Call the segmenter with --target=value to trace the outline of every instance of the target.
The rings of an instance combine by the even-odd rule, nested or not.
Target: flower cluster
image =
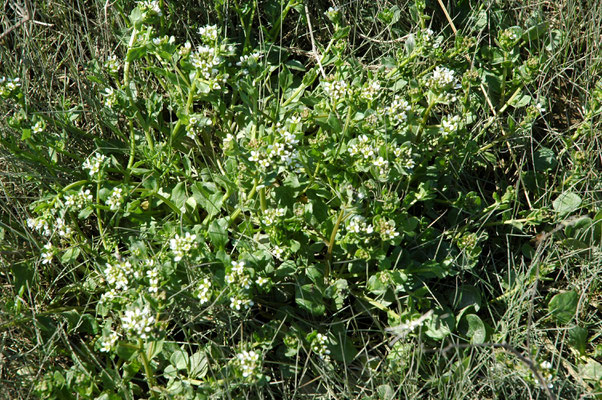
[[[276,136],[274,143],[268,145],[264,151],[258,150],[253,150],[250,152],[249,161],[258,163],[261,168],[265,170],[271,165],[281,163],[287,165],[293,164],[296,159],[298,164],[298,155],[295,146],[299,141],[294,133],[290,129],[285,127],[278,123],[274,129]],[[295,124],[299,123],[295,118]]]
[[[250,54],[241,56],[236,64],[236,66],[237,66],[242,68],[242,74],[244,75],[248,75],[249,71],[249,67],[256,65],[259,60],[259,59],[263,57],[263,53],[257,51]]]
[[[225,280],[229,285],[236,284],[241,287],[247,290],[250,289],[250,279],[248,275],[246,275],[244,268],[244,261],[232,261],[231,263],[232,265],[229,273],[225,275]]]
[[[348,149],[348,152],[353,156],[360,155],[366,160],[372,158],[375,154],[374,148],[370,145],[368,136],[363,134],[358,137],[356,142],[351,144]]]
[[[415,166],[415,162],[412,155],[412,149],[409,147],[401,145],[403,146],[397,146],[393,149],[393,153],[396,158],[396,162],[404,168],[408,170],[412,170]]]
[[[237,310],[241,310],[242,308],[249,309],[255,304],[249,297],[248,291],[251,286],[251,280],[245,271],[243,261],[232,261],[230,271],[226,274],[225,279],[226,283],[230,286],[234,293],[234,295],[230,298],[231,308]]]
[[[116,343],[119,338],[118,334],[114,331],[111,331],[111,332],[108,336],[104,337],[101,341],[101,346],[100,351],[103,352],[108,352],[112,350]]]
[[[362,233],[368,235],[372,234],[374,230],[372,225],[367,223],[364,217],[357,215],[353,215],[349,220],[347,227],[347,231],[351,233],[358,234]]]
[[[277,222],[278,218],[280,218],[284,217],[286,213],[286,209],[284,208],[269,208],[271,209],[266,209],[262,216],[261,220],[265,226],[271,226],[273,225]]]
[[[80,209],[84,208],[88,203],[92,202],[93,198],[90,189],[81,188],[78,193],[72,193],[65,195],[65,206],[69,208]]]
[[[321,333],[317,333],[311,342],[311,349],[314,353],[318,355],[319,358],[326,362],[330,362],[330,351],[327,346],[328,340],[327,336]]]
[[[405,123],[407,120],[407,114],[411,109],[411,107],[407,101],[400,96],[396,95],[392,102],[384,111],[394,125],[399,125]]]
[[[204,42],[207,43],[212,43],[216,41],[217,39],[217,29],[216,25],[207,25],[207,26],[199,28],[198,33],[201,37]]]
[[[449,86],[456,81],[455,72],[445,67],[437,66],[433,72],[429,82],[430,86],[434,89],[439,90],[443,89]]]
[[[207,80],[211,80],[213,76],[217,75],[217,70],[215,67],[219,65],[221,61],[221,58],[217,56],[216,52],[214,48],[209,46],[198,46],[196,50],[190,56],[190,61],[193,66],[197,69],[203,78]]]
[[[149,334],[152,330],[153,326],[156,322],[155,317],[151,315],[152,311],[149,306],[142,307],[144,308],[136,307],[125,311],[125,312],[121,319],[123,330],[141,338],[142,339],[147,339]]]
[[[379,228],[378,230],[380,234],[382,239],[385,241],[391,240],[398,236],[399,234],[400,233],[395,230],[395,225],[393,221],[383,221],[379,224]]]
[[[83,164],[83,168],[89,170],[89,175],[92,176],[96,175],[100,170],[102,166],[106,159],[104,155],[99,153],[95,153],[92,157],[85,160]]]
[[[0,96],[4,97],[8,97],[12,92],[21,86],[20,78],[9,78],[3,77],[1,78],[0,79]]]
[[[111,109],[118,103],[118,99],[117,94],[113,88],[108,87],[104,90],[103,95],[105,98],[104,104],[107,108]]]
[[[186,126],[187,136],[192,139],[193,139],[201,133],[203,128],[211,125],[212,123],[211,119],[205,117],[191,116],[190,115],[187,127]]]
[[[377,98],[382,88],[378,80],[374,80],[370,82],[361,90],[360,95],[360,97],[363,101],[370,102]]]
[[[244,351],[237,355],[237,360],[240,366],[243,377],[247,379],[251,379],[258,377],[260,370],[260,358],[258,352],[252,351]]]
[[[211,294],[210,290],[212,285],[211,286],[211,281],[207,278],[205,278],[199,285],[195,291],[195,294],[197,298],[198,298],[201,305],[206,303],[210,300],[211,296]]]
[[[277,245],[275,245],[272,250],[272,253],[275,258],[281,260],[285,252],[285,249]]]
[[[42,259],[42,264],[47,264],[52,262],[53,255],[54,251],[54,248],[51,242],[48,242],[44,247],[44,251],[41,255]]]
[[[125,291],[129,289],[130,279],[137,277],[138,273],[134,271],[131,263],[127,260],[111,264],[107,263],[103,273],[106,281],[111,288],[111,290],[105,294],[107,298],[112,298],[116,296],[118,291]]]
[[[104,64],[104,66],[109,72],[113,74],[117,74],[119,71],[120,66],[120,62],[118,60],[116,55],[111,55],[113,56],[109,56],[107,60]]]
[[[36,218],[28,218],[27,223],[28,227],[44,235],[45,236],[49,236],[53,233],[52,232],[49,225],[47,220],[45,218],[40,217]]]
[[[188,232],[186,232],[185,236],[181,237],[177,234],[170,241],[170,248],[174,255],[174,261],[179,261],[183,258],[193,249],[197,247],[196,238],[198,237],[194,234],[192,235]]]
[[[553,366],[551,362],[546,360],[547,361],[544,361],[539,364],[543,378],[544,378],[547,384],[548,389],[552,389],[553,385],[552,381],[554,376],[553,375]]]
[[[322,83],[325,94],[336,102],[346,97],[348,90],[348,85],[346,82],[338,80],[331,81],[323,81]]]
[[[149,282],[148,293],[157,293],[159,288],[159,281],[160,275],[159,270],[155,264],[154,260],[148,259],[144,265],[148,268],[146,272],[146,276]]]
[[[137,3],[143,13],[155,14],[158,16],[162,16],[163,14],[161,9],[159,5],[159,1],[157,0],[142,0],[137,2]]]
[[[119,209],[123,203],[124,198],[123,189],[118,187],[115,187],[106,201],[107,206],[109,206],[111,211],[115,211],[119,210]]]
[[[440,128],[440,133],[444,136],[454,133],[459,129],[461,120],[460,116],[447,116],[442,118]]]
[[[501,48],[509,49],[513,47],[518,41],[520,37],[515,28],[509,28],[498,33],[498,40]]]

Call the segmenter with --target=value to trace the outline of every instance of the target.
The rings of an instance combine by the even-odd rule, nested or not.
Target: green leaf
[[[64,264],[68,264],[76,261],[80,253],[80,248],[78,247],[72,247],[65,251],[61,258],[61,262]]]
[[[486,342],[487,332],[485,325],[479,316],[475,314],[469,314],[464,316],[468,324],[468,328],[467,335],[470,338],[472,343],[480,344]]]
[[[351,29],[350,25],[346,27],[337,29],[334,34],[332,40],[338,40],[344,38],[348,36]]]
[[[524,94],[520,94],[516,96],[510,104],[512,106],[515,108],[521,108],[526,106],[531,103],[532,98],[531,96]]]
[[[573,328],[569,329],[568,333],[570,345],[577,349],[581,355],[586,355],[586,348],[588,336],[588,332],[587,329],[580,326],[574,326]]]
[[[578,209],[581,204],[582,200],[580,196],[573,192],[568,191],[563,193],[556,198],[553,202],[553,207],[556,212],[562,214],[567,214],[573,212]]]
[[[223,201],[223,194],[215,184],[206,182],[198,182],[191,187],[193,196],[198,204],[199,204],[207,211],[209,219],[215,216],[220,212]]]
[[[170,198],[177,208],[185,212],[184,205],[188,197],[186,193],[186,187],[184,182],[180,182],[172,189],[171,193]]]
[[[378,386],[377,390],[378,398],[380,400],[394,400],[395,398],[395,392],[390,385],[385,384],[383,385]]]
[[[580,367],[580,375],[586,380],[591,381],[598,382],[602,381],[602,364],[592,359],[590,359],[585,365]]]
[[[285,62],[285,64],[289,69],[296,70],[300,71],[305,72],[306,70],[303,64],[296,60],[292,59]]]
[[[578,293],[574,291],[567,291],[567,292],[556,294],[550,301],[548,305],[549,311],[556,320],[559,323],[565,324],[571,321],[576,314],[579,297]]]
[[[138,351],[136,347],[130,344],[120,343],[118,343],[116,350],[118,356],[124,360],[129,360],[133,359],[136,355]]]
[[[314,316],[320,316],[324,314],[326,308],[324,304],[322,295],[316,286],[312,284],[305,285],[296,287],[296,303],[304,310],[311,313]]]
[[[170,363],[178,370],[187,370],[188,366],[189,364],[190,366],[190,357],[187,352],[181,349],[180,349],[173,352],[170,358]]]
[[[212,221],[208,229],[208,235],[210,240],[216,249],[224,249],[228,241],[228,234],[227,230],[228,226],[228,220],[224,218],[220,218],[220,219]]]
[[[454,328],[456,323],[453,314],[450,312],[443,312],[440,314],[434,314],[431,318],[427,320],[426,324],[424,325],[426,329],[425,334],[431,338],[437,340],[441,340],[451,333]]]
[[[189,377],[195,379],[201,379],[207,374],[208,370],[208,359],[204,351],[200,351],[193,354],[190,358],[190,364],[188,370]]]
[[[551,169],[555,167],[557,163],[556,155],[554,151],[546,147],[542,147],[535,151],[534,158],[534,163],[535,169],[539,171],[543,171]]]

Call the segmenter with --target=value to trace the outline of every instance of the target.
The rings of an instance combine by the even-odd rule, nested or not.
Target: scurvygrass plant
[[[305,389],[326,396],[344,379],[347,398],[361,393],[382,399],[408,375],[434,390],[451,376],[434,383],[426,377],[430,368],[442,361],[432,354],[447,343],[467,350],[505,341],[493,317],[478,311],[487,306],[486,296],[471,284],[471,277],[486,273],[483,249],[497,246],[494,228],[527,229],[546,221],[546,208],[521,208],[518,192],[510,185],[482,189],[472,176],[497,174],[501,164],[517,162],[494,151],[525,142],[549,107],[546,97],[537,97],[536,80],[547,55],[534,53],[530,47],[552,40],[530,26],[499,29],[489,46],[480,46],[469,30],[464,34],[432,29],[423,0],[412,4],[412,24],[394,55],[375,68],[363,64],[349,52],[351,32],[342,9],[331,8],[323,15],[333,32],[308,62],[274,41],[288,12],[310,17],[300,0],[279,2],[281,16],[259,41],[250,32],[258,3],[232,4],[241,25],[230,36],[229,23],[222,14],[183,40],[173,35],[168,3],[160,1],[138,1],[130,11],[121,47],[86,70],[102,124],[84,135],[77,125],[77,116],[64,119],[38,114],[29,106],[19,77],[1,79],[0,95],[15,107],[8,124],[17,135],[3,137],[3,145],[25,159],[35,157],[57,176],[31,205],[27,228],[37,248],[30,266],[32,282],[62,270],[78,284],[73,306],[55,313],[69,321],[69,334],[83,338],[64,366],[49,368],[33,389],[41,398],[192,398],[295,397]],[[547,360],[536,364],[529,358],[518,359],[528,386],[547,394],[555,376]],[[566,192],[553,207],[560,216],[576,211],[582,198]],[[88,136],[94,147],[82,155],[74,151],[64,134]],[[561,323],[574,297],[571,293],[549,305]],[[420,346],[424,365],[411,365],[412,347]],[[538,152],[539,163],[552,167],[552,155]],[[383,21],[393,21],[395,12],[378,14]],[[61,171],[61,163],[76,164],[75,171]],[[379,387],[362,392],[362,380]],[[586,230],[594,224],[591,219],[577,226]],[[394,377],[389,382],[373,383],[382,376]]]

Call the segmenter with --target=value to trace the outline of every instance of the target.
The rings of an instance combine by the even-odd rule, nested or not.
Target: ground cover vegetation
[[[565,399],[602,397],[601,293],[600,122],[602,107],[600,4],[596,1],[349,1],[256,0],[154,1],[42,1],[5,2],[0,19],[0,148],[1,156],[0,237],[0,394],[6,398],[110,399],[307,398]]]

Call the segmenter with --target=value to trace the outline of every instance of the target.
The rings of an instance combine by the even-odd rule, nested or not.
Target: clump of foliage
[[[129,8],[121,47],[87,67],[90,105],[99,110],[97,127],[82,126],[80,109],[55,114],[41,113],[31,107],[19,77],[0,81],[0,96],[13,107],[1,145],[20,159],[43,166],[53,179],[47,180],[30,208],[26,235],[36,249],[26,261],[13,264],[11,281],[17,297],[2,307],[18,321],[27,306],[20,297],[31,288],[52,291],[47,310],[30,317],[45,343],[61,328],[68,339],[56,355],[66,360],[47,370],[34,389],[44,398],[163,398],[286,397],[337,392],[342,396],[393,398],[417,385],[432,396],[468,369],[471,348],[506,349],[507,332],[495,320],[510,307],[503,299],[520,285],[553,275],[555,268],[544,265],[523,280],[490,260],[507,251],[505,237],[550,223],[566,228],[566,245],[579,247],[588,238],[600,241],[599,213],[593,218],[580,216],[582,197],[573,190],[558,189],[552,206],[529,198],[541,194],[541,183],[562,157],[544,145],[535,150],[533,168],[522,172],[513,149],[528,144],[551,105],[551,99],[538,94],[537,83],[550,54],[536,50],[557,47],[558,35],[540,19],[492,31],[489,45],[481,44],[473,34],[485,24],[483,13],[473,12],[463,33],[431,25],[424,0],[414,1],[404,40],[378,66],[366,65],[351,51],[353,30],[344,9],[330,8],[321,17],[332,33],[324,45],[314,43],[309,61],[277,41],[290,16],[307,22],[309,11],[300,1],[234,4],[234,19],[222,1],[215,1],[216,14],[185,39],[176,38],[168,4],[143,0]],[[517,370],[534,390],[549,394],[556,372],[546,358],[534,353],[522,358],[509,351],[496,354],[496,367]],[[578,292],[566,291],[552,296],[547,309],[558,324],[571,324],[577,311]],[[448,344],[466,356],[434,380],[427,375],[445,360],[435,350]],[[527,239],[510,245],[530,259],[541,257],[540,248]],[[393,27],[400,18],[399,6],[378,12],[379,22]],[[251,29],[257,12],[275,16],[258,33]],[[578,325],[571,330],[574,345],[584,347],[588,331]],[[602,96],[598,90],[588,109],[589,122],[598,113]],[[503,281],[497,288],[481,277],[490,274]],[[410,361],[418,353],[422,360],[417,366]],[[559,229],[539,239],[549,240]]]

